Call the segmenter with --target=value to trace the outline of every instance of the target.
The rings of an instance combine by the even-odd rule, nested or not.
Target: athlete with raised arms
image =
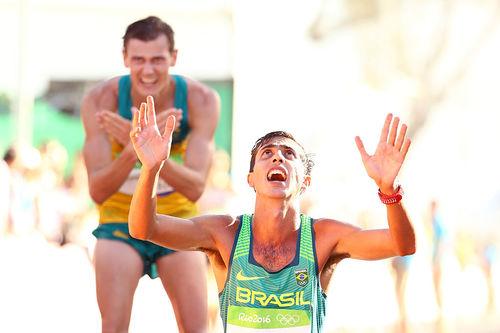
[[[377,148],[373,156],[367,153],[360,138],[356,136],[356,143],[367,173],[377,184],[381,201],[386,204],[388,229],[362,230],[358,227],[329,218],[313,219],[299,212],[300,197],[310,184],[312,162],[300,144],[287,132],[272,132],[257,140],[252,150],[248,183],[256,192],[255,212],[237,217],[226,215],[206,215],[188,219],[156,214],[156,183],[163,165],[168,158],[175,121],[172,115],[168,118],[164,132],[160,133],[156,123],[153,97],[149,97],[134,117],[132,130],[130,134],[135,150],[142,163],[142,168],[129,213],[129,225],[132,236],[176,249],[202,251],[207,254],[215,273],[220,294],[221,314],[225,332],[261,332],[271,329],[275,332],[320,332],[325,316],[325,291],[332,275],[333,267],[344,258],[373,260],[415,253],[415,240],[414,231],[401,201],[402,195],[401,187],[394,184],[410,145],[410,140],[405,138],[407,127],[390,114],[386,117]]]

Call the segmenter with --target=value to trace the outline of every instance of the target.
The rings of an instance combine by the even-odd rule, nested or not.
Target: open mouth
[[[269,171],[267,175],[267,180],[270,181],[281,181],[279,182],[285,181],[287,180],[287,176],[285,172],[279,169],[273,169]]]
[[[157,83],[157,80],[155,79],[149,79],[141,78],[141,83],[145,85],[153,85]]]

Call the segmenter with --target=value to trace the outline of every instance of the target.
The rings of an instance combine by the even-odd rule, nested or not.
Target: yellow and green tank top
[[[127,223],[130,204],[139,177],[141,164],[138,161],[135,166],[124,183],[117,192],[108,198],[104,203],[99,206],[100,218],[100,223]],[[182,109],[182,119],[179,127],[173,134],[170,158],[176,162],[183,163],[189,129],[188,121],[187,84],[183,76],[171,75],[175,82],[174,108]],[[191,217],[197,214],[197,209],[195,203],[191,201],[181,194],[177,192],[168,184],[164,181],[160,179],[158,183],[157,194],[157,213],[166,214],[181,217]],[[118,98],[118,112],[120,116],[130,120],[132,119],[132,100],[130,92],[131,88],[130,76],[126,75],[121,77],[119,81]],[[123,146],[113,140],[111,142],[113,159],[117,157],[123,149]]]
[[[224,327],[224,332],[252,333],[261,332],[320,333],[325,315],[326,297],[320,286],[312,219],[306,215],[301,215],[301,224],[298,237],[295,257],[292,262],[277,272],[269,272],[255,261],[252,250],[252,223],[253,215],[243,215],[240,219],[240,224],[232,249],[227,279],[223,290],[219,296],[221,315]]]

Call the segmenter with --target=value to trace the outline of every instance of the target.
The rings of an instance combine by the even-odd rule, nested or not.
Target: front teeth
[[[274,169],[269,172],[267,176],[268,180],[272,180],[274,175],[279,175],[284,180],[286,180],[286,176],[284,172],[278,169]]]
[[[271,172],[270,170],[269,176],[271,176],[277,174],[284,176],[284,173],[280,170],[272,170]]]

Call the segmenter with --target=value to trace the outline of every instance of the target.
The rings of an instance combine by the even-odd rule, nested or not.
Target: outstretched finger
[[[404,141],[401,151],[402,155],[403,155],[403,159],[405,158],[410,146],[411,142],[412,141],[408,138],[407,137]]]
[[[157,127],[156,119],[156,115],[154,103],[154,100],[152,96],[147,96],[147,115],[148,125],[152,126]]]
[[[389,131],[390,125],[393,116],[390,112],[386,117],[381,133],[380,138],[380,142],[387,142],[387,139]]]
[[[139,111],[137,108],[133,107],[132,110],[132,127],[130,132],[129,135],[132,140],[137,137],[140,130],[138,127],[139,119],[138,121],[139,115]]]
[[[168,139],[170,142],[172,138],[172,134],[175,128],[175,121],[176,123],[175,116],[173,115],[169,115],[166,121],[165,129],[164,131],[163,138]]]
[[[143,129],[145,128],[147,124],[146,115],[146,103],[141,103],[138,115],[138,124],[139,130]]]
[[[388,138],[388,144],[393,145],[394,145],[396,138],[396,136],[398,131],[399,121],[399,117],[394,117],[392,123],[392,124]]]
[[[398,134],[395,145],[395,148],[400,151],[402,147],[405,137],[407,129],[407,125],[403,123]]]
[[[369,157],[368,153],[366,151],[363,143],[360,137],[358,136],[356,136],[355,139],[356,144],[361,156],[363,162],[367,160]]]
[[[138,117],[139,119],[139,111],[136,107],[132,107],[132,112],[133,116],[132,121],[132,130],[136,130],[136,129],[138,126],[139,122]]]

